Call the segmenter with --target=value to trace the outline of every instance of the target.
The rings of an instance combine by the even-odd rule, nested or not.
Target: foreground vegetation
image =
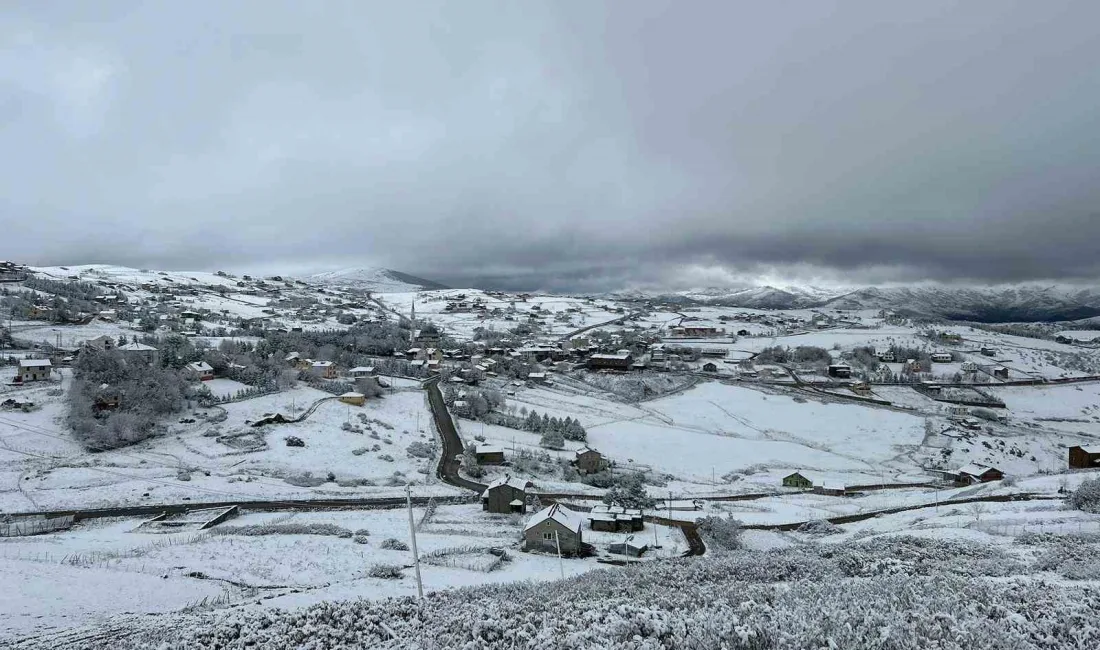
[[[764,552],[741,551],[593,573],[554,583],[514,583],[433,593],[421,605],[411,599],[326,603],[292,612],[245,610],[153,621],[155,626],[127,638],[110,640],[111,648],[349,648],[353,647],[450,648],[640,649],[710,648],[781,649],[821,648],[962,649],[1100,648],[1100,626],[1096,622],[1100,593],[1090,581],[1100,576],[1099,544],[1095,538],[1030,536],[1010,550],[968,543],[909,538],[841,545],[818,544]]]

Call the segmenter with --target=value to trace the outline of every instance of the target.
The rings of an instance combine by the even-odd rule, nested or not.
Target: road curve
[[[427,392],[430,406],[435,424],[442,441],[442,453],[436,473],[438,478],[449,485],[473,491],[480,495],[488,486],[465,478],[459,475],[460,462],[458,458],[463,452],[464,447],[449,413],[446,408],[443,397],[438,385],[440,377],[436,376],[424,382],[424,386]]]

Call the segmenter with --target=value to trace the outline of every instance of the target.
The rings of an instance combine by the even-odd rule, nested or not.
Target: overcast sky
[[[0,257],[41,264],[101,262],[169,269],[269,269],[292,273],[355,265],[384,266],[458,285],[589,290],[644,285],[711,285],[757,278],[826,284],[963,278],[989,282],[1100,277],[1100,2],[981,0],[739,2],[421,1],[25,2],[0,3]]]

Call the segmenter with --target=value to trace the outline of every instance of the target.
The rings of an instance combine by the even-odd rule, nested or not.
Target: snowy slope
[[[307,281],[323,284],[352,287],[359,289],[383,293],[413,292],[422,289],[447,289],[444,285],[389,269],[377,267],[354,267],[320,273],[307,277]]]

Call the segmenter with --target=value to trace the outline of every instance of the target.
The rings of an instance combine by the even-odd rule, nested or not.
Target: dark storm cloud
[[[750,2],[376,3],[233,2],[198,6],[164,2],[7,6],[0,19],[0,256],[36,263],[103,262],[169,268],[261,267],[300,270],[375,263],[457,284],[587,291],[642,285],[676,285],[788,277],[845,283],[917,279],[998,281],[1100,277],[1094,245],[1100,235],[1100,29],[1100,5],[1092,2]]]

